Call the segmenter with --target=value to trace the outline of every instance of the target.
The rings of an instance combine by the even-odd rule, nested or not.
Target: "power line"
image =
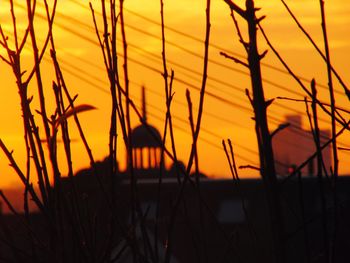
[[[68,69],[64,66],[62,66],[62,69],[73,76],[76,77],[101,91],[105,94],[109,94],[109,90],[99,87],[101,86],[96,85],[92,82],[82,77]],[[222,148],[218,145],[200,136],[200,140],[220,150],[222,150]],[[222,137],[213,132],[210,131],[204,128],[201,128],[201,130],[210,135],[214,137],[215,137],[221,141]],[[245,150],[257,156],[257,152],[250,149],[244,146],[237,144],[235,144],[236,146]],[[172,117],[179,121],[183,122],[181,123],[186,123],[186,120],[173,114],[172,113]],[[250,163],[252,163],[251,159],[246,158],[242,155],[236,154],[239,158],[246,161]],[[175,128],[180,130],[188,134],[188,130],[184,129],[183,127],[178,125],[174,125]],[[157,107],[153,105],[147,105],[150,107],[155,109],[159,112],[161,112],[160,108]],[[152,116],[157,119],[162,121],[162,119],[154,114],[149,114]],[[76,70],[82,71],[75,67],[73,68]],[[70,64],[69,66],[74,66]],[[66,63],[65,61],[64,64]]]
[[[269,80],[265,79],[264,78],[264,82],[279,88],[286,91],[303,97],[304,96],[302,93],[296,92],[283,86]],[[221,84],[228,86],[237,90],[243,91],[243,89],[239,88],[238,87],[221,80],[208,76],[210,77],[207,78],[215,81]],[[86,28],[86,29],[91,30],[92,27],[87,24],[76,19],[65,15],[63,15],[65,18],[70,19],[77,23],[78,23]],[[158,56],[150,52],[144,50],[137,46],[130,43],[127,44],[138,50],[140,50],[149,55],[155,57],[159,60],[159,54]],[[239,73],[244,74],[249,76],[249,73],[243,71],[230,68],[223,64],[215,61],[211,60],[214,64],[220,65],[223,67],[231,69]],[[291,108],[284,105],[283,106],[277,102],[274,103],[274,104],[285,109],[287,109],[295,112],[301,115],[305,115],[305,113]],[[202,56],[196,53],[184,48],[181,46],[175,43],[169,42],[173,45],[184,50],[185,50],[191,54],[196,56],[200,58],[202,58]],[[131,26],[131,28],[138,31],[153,37],[159,40],[159,37],[155,35],[138,28],[134,27]],[[175,62],[174,62],[167,60],[171,63],[191,72],[193,72],[194,71],[186,67]],[[324,119],[320,117],[319,119],[320,121],[328,123],[329,121]],[[195,72],[197,75],[202,73],[198,72]]]
[[[90,43],[97,44],[96,42],[78,32],[76,32],[63,25],[60,23],[56,23],[64,29],[90,42]],[[303,96],[301,93],[295,92],[290,89],[286,88],[283,86],[276,83],[272,82],[269,80],[265,80],[265,82],[280,88],[286,91],[293,93],[297,95]],[[78,20],[62,14],[65,18],[69,19],[81,25],[84,25],[84,27],[91,30],[92,27],[83,22],[82,22]],[[305,113],[299,111],[295,109],[292,109],[284,105],[283,106],[276,102],[274,104],[285,109],[291,110],[297,113],[305,116]],[[233,88],[239,90],[241,89],[237,87],[229,84],[223,81],[213,78],[209,77],[219,83]],[[145,34],[150,35],[159,40],[159,37],[139,29],[136,29],[141,31]],[[198,57],[202,58],[202,56],[197,54],[197,53],[190,51],[188,51],[192,54]],[[129,44],[130,45],[134,48],[139,49],[137,50],[142,50],[142,49],[135,45]],[[144,51],[145,53],[150,54],[151,54],[159,59],[159,56],[156,55],[146,51]],[[226,68],[229,68],[222,63],[214,62]],[[243,71],[239,70],[236,72],[243,74],[249,74]],[[327,122],[328,124],[328,121],[320,117],[320,121]],[[173,44],[180,48],[184,48],[179,45],[172,43]],[[187,67],[181,66],[179,66],[185,69],[189,70]],[[45,19],[45,17],[39,15],[39,17]],[[209,93],[209,94],[214,95],[213,97],[216,97],[213,93]],[[196,74],[201,74],[198,72],[196,72]],[[216,96],[218,98],[219,100],[219,96]],[[22,8],[26,8],[24,7],[22,6]],[[162,74],[162,72],[159,73]],[[239,100],[241,100],[240,97]]]
[[[249,113],[253,112],[251,111],[253,110],[240,104],[235,103],[225,98],[223,98],[217,95],[207,91],[206,93],[208,96],[220,101],[233,107],[247,112]],[[138,61],[137,59],[133,59],[132,57],[129,57],[129,60],[135,63],[155,72],[162,75],[162,71],[150,66],[143,62]],[[194,89],[198,91],[200,90],[200,88],[190,83],[176,77],[174,79],[181,83]],[[278,118],[277,118],[273,115],[269,115],[269,119],[275,123],[275,124],[279,124],[283,122],[284,121]],[[294,132],[301,134],[301,133],[297,131],[304,131],[299,127],[295,127]],[[287,107],[281,105],[280,107],[286,108]]]
[[[252,110],[239,104],[233,103],[233,102],[219,96],[215,94],[208,92],[208,96],[212,97],[220,101],[230,105],[241,110],[244,110],[248,112],[251,112]],[[80,37],[96,45],[97,45],[97,43],[84,35],[76,32],[63,25],[60,26],[64,28],[64,29],[79,36]],[[159,70],[135,59],[130,58],[131,61],[152,70],[153,71],[161,74],[163,73]],[[185,81],[181,79],[176,78],[176,80],[180,82],[197,90],[199,90],[200,89],[196,86]],[[95,85],[90,81],[80,76],[80,80],[81,79],[93,86],[103,91],[99,86]],[[279,119],[274,117],[270,117],[271,119],[277,121],[275,122],[280,123]],[[70,74],[75,74],[71,72],[70,72]],[[76,74],[74,76],[78,77]]]
[[[306,136],[304,130],[297,126],[292,126],[292,132],[304,137]],[[210,135],[222,140],[222,137],[213,132],[208,130],[204,128],[201,129],[201,130]],[[256,155],[257,155],[257,152],[250,149],[246,147],[239,144],[235,144],[240,148],[244,149],[247,151]],[[173,114],[172,113],[173,118],[180,121],[185,124],[187,124],[186,120]],[[300,148],[304,148],[305,151],[307,149],[302,145],[300,145],[292,142],[289,144],[291,144]],[[155,108],[156,110],[160,112],[162,111],[160,108],[153,105],[150,105],[151,108]],[[106,91],[106,95],[108,93],[107,89]],[[280,161],[279,163],[283,165]],[[184,105],[185,107],[187,106],[185,105]]]
[[[199,38],[176,29],[166,25],[164,25],[164,28],[170,31],[203,44],[203,40]],[[241,58],[246,59],[246,56],[243,55],[216,44],[211,42],[208,46],[213,47],[218,50],[223,51],[230,54]],[[127,8],[123,7],[124,10],[129,13],[138,17],[155,25],[160,26],[162,25],[157,21],[148,17],[142,15]],[[281,68],[275,66],[268,63],[261,62],[261,65],[279,72],[289,76],[289,72]],[[85,5],[81,4],[79,1],[75,0],[71,0],[72,2],[81,7],[85,9],[90,9]],[[310,83],[312,81],[311,80],[302,76],[298,75],[297,76],[298,78],[306,82]],[[319,86],[328,90],[328,86],[319,83],[318,86]],[[339,95],[344,95],[341,91],[336,91]],[[95,11],[95,13],[101,16],[101,12]]]
[[[304,97],[305,94],[293,90],[268,79],[263,78],[263,82],[298,96]],[[209,62],[226,69],[247,76],[251,75],[246,71],[228,66],[223,63],[217,61],[209,58]],[[191,55],[200,59],[203,59],[203,56],[180,45],[171,41],[166,40],[166,43],[179,49]],[[66,15],[62,14],[57,11],[57,13],[63,17],[76,23],[84,27],[92,32],[96,31],[94,28],[81,21]],[[125,23],[125,26],[140,33],[144,34],[155,39],[160,40],[159,36],[146,31],[137,27]],[[82,38],[88,41],[93,43],[97,43],[97,41],[92,41],[85,36],[78,32],[76,32],[72,29],[65,26],[60,23],[56,22],[56,26],[57,25],[72,33],[73,33]],[[38,15],[40,17],[45,19],[45,17]],[[94,11],[98,14],[101,15],[101,13]]]

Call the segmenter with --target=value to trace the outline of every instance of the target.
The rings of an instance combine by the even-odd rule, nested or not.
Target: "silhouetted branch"
[[[230,157],[226,146],[225,140],[222,140],[222,143],[226,157],[227,160],[229,164],[229,166],[233,180],[237,179],[236,178],[236,170],[234,168],[232,156],[231,155],[231,159]]]
[[[239,169],[251,169],[256,170],[260,172],[261,172],[261,169],[258,167],[251,165],[243,165],[239,166]]]
[[[327,58],[326,57],[321,50],[317,45],[310,35],[306,30],[301,24],[289,7],[284,0],[281,0],[281,1],[290,15],[293,19],[297,25],[317,51],[321,56],[325,62],[327,62]],[[343,87],[344,91],[350,101],[350,91],[340,76],[331,64],[331,70],[333,73],[337,78],[342,87]]]
[[[290,123],[286,123],[279,125],[271,134],[271,138],[277,134],[277,133],[290,126]]]
[[[252,100],[246,90],[246,94],[251,102],[254,110],[255,130],[259,149],[260,173],[264,183],[266,190],[270,219],[270,223],[272,238],[272,243],[273,255],[275,262],[282,263],[285,259],[284,228],[280,199],[280,190],[277,181],[272,145],[272,138],[268,128],[267,111],[267,107],[271,104],[273,100],[267,101],[265,99],[261,73],[260,61],[265,56],[266,51],[260,56],[257,45],[257,27],[259,23],[265,16],[258,18],[256,16],[256,11],[260,9],[255,8],[253,0],[246,0],[246,10],[244,11],[235,4],[228,0],[223,0],[229,5],[230,9],[235,11],[245,19],[248,27],[249,42],[246,46],[242,40],[241,41],[247,51],[249,68],[250,72],[253,96]],[[237,23],[234,18],[235,25],[237,28]]]
[[[335,256],[336,247],[335,243],[337,238],[338,226],[338,212],[337,181],[338,177],[339,163],[337,149],[337,144],[336,129],[337,131],[336,123],[336,119],[335,112],[336,114],[335,105],[335,99],[334,92],[332,75],[330,54],[328,40],[326,22],[324,6],[324,1],[320,0],[321,18],[321,23],[323,35],[326,56],[327,74],[329,90],[330,97],[331,111],[331,132],[333,141],[332,142],[333,164],[332,185],[333,189],[333,200],[334,210],[333,214],[334,226],[331,240],[330,245],[330,254],[325,255],[327,256],[330,255],[330,260],[334,262]],[[345,88],[346,95],[349,95],[349,91]]]
[[[309,100],[306,98],[302,100],[303,99],[299,99],[284,97],[279,96],[275,98],[278,98],[276,99],[285,100],[298,102],[302,102],[310,104],[312,103],[312,100]],[[342,107],[338,106],[336,106],[335,109],[339,111],[346,112],[344,113],[349,113],[350,115],[350,110],[348,110]],[[325,102],[320,101],[318,102],[322,104],[322,105],[330,107],[331,106],[330,104]],[[341,117],[340,115],[339,117]]]
[[[324,162],[322,154],[320,137],[320,133],[318,121],[318,116],[316,100],[317,98],[317,92],[315,79],[311,81],[312,99],[312,105],[313,124],[312,126],[311,115],[308,109],[307,102],[306,105],[307,113],[309,120],[312,133],[316,148],[317,156],[317,175],[319,187],[319,194],[321,203],[322,219],[321,217],[322,222],[323,238],[323,243],[325,254],[324,258],[327,260],[329,257],[329,248],[328,227],[327,210],[326,203],[325,186],[323,178],[323,174],[322,170],[324,166]],[[325,174],[327,177],[327,171],[325,168]]]
[[[249,68],[249,65],[246,63],[234,57],[229,55],[224,52],[220,52],[220,55],[224,56],[226,58],[233,60],[235,63],[240,64],[248,68]]]
[[[12,152],[9,151],[1,139],[0,140],[0,147],[3,151],[7,157],[10,162],[11,167],[14,169],[22,182],[27,188],[30,193],[33,200],[38,207],[42,212],[45,212],[45,210],[44,206],[35,192],[31,184],[27,181],[26,177],[17,164],[12,155]]]
[[[349,151],[350,151],[350,148],[338,147],[338,150]]]
[[[164,263],[169,263],[170,259],[170,254],[172,247],[173,242],[172,238],[174,229],[174,225],[184,188],[188,180],[194,157],[196,153],[194,149],[196,146],[200,130],[203,111],[204,102],[206,85],[208,68],[209,52],[210,26],[211,28],[210,20],[210,16],[211,0],[206,0],[206,26],[204,46],[203,66],[202,81],[200,92],[199,104],[197,116],[197,120],[195,128],[194,133],[190,155],[187,165],[185,176],[185,178],[182,183],[181,187],[173,207],[170,221],[168,231],[168,246],[166,250],[165,259]]]
[[[231,17],[234,23],[239,39],[239,40],[245,49],[247,53],[248,51],[249,43],[247,43],[244,39],[239,26],[238,23],[238,22],[234,14],[234,12],[231,8]]]
[[[22,77],[23,74],[21,68],[21,56],[20,51],[16,52],[11,50],[8,44],[7,39],[4,35],[3,31],[0,29],[3,40],[4,47],[7,53],[8,59],[16,79],[16,81],[20,97],[23,123],[24,129],[26,135],[25,140],[29,141],[30,149],[28,146],[26,149],[27,151],[31,151],[32,158],[34,162],[37,173],[39,187],[44,206],[47,207],[48,203],[48,196],[50,192],[50,186],[48,176],[47,169],[44,152],[42,146],[38,128],[36,124],[33,116],[31,110],[30,105],[32,98],[28,99],[27,94],[28,82],[23,82]],[[47,121],[47,118],[43,117],[43,121]],[[29,23],[28,23],[30,28],[30,21]],[[14,25],[15,27],[18,25]]]
[[[291,173],[284,179],[282,180],[280,184],[284,184],[297,174],[300,170],[304,168],[310,161],[311,160],[317,156],[317,151],[311,155]],[[336,133],[336,137],[339,137],[344,131],[349,129],[350,124],[350,120]],[[333,139],[334,138],[331,138],[323,144],[320,149],[321,151],[325,149],[328,145],[332,143]]]
[[[274,53],[293,78],[295,79],[300,86],[306,93],[311,99],[312,95],[311,93],[305,86],[298,77],[291,69],[278,52],[272,44],[268,38],[265,32],[260,24],[258,24],[258,26],[268,45],[273,51]],[[318,100],[317,99],[317,104],[321,107],[324,112],[325,112],[330,116],[332,116],[332,113]],[[335,120],[340,124],[343,126],[345,125],[346,127],[346,123],[343,122],[342,119],[335,117]]]
[[[245,19],[247,19],[247,14],[246,14],[247,12],[241,8],[236,4],[233,1],[229,0],[224,0],[224,2],[225,2],[229,5],[230,9],[236,12],[242,17]]]

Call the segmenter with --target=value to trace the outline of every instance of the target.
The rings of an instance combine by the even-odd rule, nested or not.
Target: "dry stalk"
[[[280,182],[281,185],[285,184],[287,182],[292,178],[308,164],[311,160],[317,156],[317,151],[316,151],[312,154],[301,164],[291,173]],[[350,120],[345,124],[344,124],[342,128],[337,132],[335,136],[338,137],[343,134],[343,133],[345,130],[349,130],[350,126]],[[333,138],[331,138],[328,140],[322,145],[321,146],[320,150],[322,151],[323,150],[331,144],[333,140]]]
[[[248,62],[250,71],[253,96],[251,100],[254,111],[255,127],[259,150],[260,168],[261,175],[267,192],[267,197],[270,219],[270,224],[272,235],[272,243],[274,262],[285,262],[284,231],[284,225],[281,210],[280,195],[280,191],[277,180],[274,163],[274,159],[270,132],[269,131],[267,117],[267,107],[272,103],[265,100],[260,67],[260,60],[265,56],[266,52],[260,55],[257,46],[257,27],[264,16],[260,18],[256,18],[256,10],[253,0],[246,0],[246,11],[230,0],[223,0],[229,5],[230,9],[237,13],[247,22],[248,26],[249,43],[246,43],[241,39],[248,55]],[[237,33],[241,36],[239,29]]]
[[[323,179],[323,174],[322,170],[324,166],[324,164],[321,147],[320,137],[320,133],[318,121],[318,116],[316,100],[317,98],[317,94],[316,83],[314,79],[311,83],[311,88],[313,96],[312,105],[311,103],[313,120],[312,120],[307,105],[306,107],[314,141],[315,143],[317,155],[317,175],[319,187],[319,193],[321,204],[322,221],[323,241],[324,256],[326,262],[329,257],[329,247],[328,228],[327,209],[326,204],[325,183]],[[324,173],[327,174],[326,168]]]
[[[203,111],[206,83],[207,79],[207,75],[209,55],[209,50],[210,28],[211,27],[210,20],[210,14],[211,0],[206,0],[206,26],[204,48],[203,73],[202,78],[202,85],[200,91],[200,97],[197,118],[197,122],[195,127],[192,145],[192,148],[188,162],[184,179],[181,186],[171,213],[169,225],[167,235],[168,245],[166,249],[165,260],[164,262],[166,263],[170,262],[171,250],[172,250],[173,242],[172,238],[174,229],[175,220],[177,216],[178,209],[182,198],[184,188],[188,180],[193,161],[195,156],[195,152],[194,148],[197,142],[200,130],[201,122]]]
[[[307,95],[311,98],[312,98],[312,93],[306,87],[302,82],[300,79],[293,71],[282,57],[274,46],[269,39],[264,30],[260,24],[258,24],[259,29],[266,41],[266,42],[271,49],[282,64],[288,72],[295,80]],[[328,110],[322,102],[321,102],[317,99],[316,101],[323,111],[330,116],[332,116],[331,111]],[[342,127],[347,126],[345,121],[344,123],[342,119],[335,117],[335,119]]]
[[[161,24],[162,56],[163,71],[162,75],[164,80],[164,86],[166,102],[166,112],[164,130],[162,139],[162,143],[160,167],[159,179],[158,184],[157,195],[156,216],[155,220],[156,220],[154,232],[154,247],[155,259],[157,263],[159,260],[158,235],[158,221],[160,214],[160,205],[162,178],[163,174],[164,162],[164,153],[165,149],[166,137],[168,130],[170,131],[170,137],[172,148],[172,153],[174,157],[174,163],[177,177],[179,184],[181,183],[180,174],[179,170],[177,166],[177,157],[173,127],[171,112],[171,105],[173,97],[173,93],[172,91],[174,76],[174,72],[175,71],[171,70],[170,83],[168,79],[169,76],[167,67],[166,50],[165,30],[164,13],[164,4],[163,0],[160,0],[160,12]]]
[[[333,140],[332,142],[333,164],[332,171],[333,169],[332,177],[333,203],[334,207],[333,220],[334,220],[333,225],[332,236],[330,246],[331,246],[330,253],[327,258],[330,262],[334,262],[336,247],[335,243],[336,243],[338,227],[338,210],[337,183],[339,164],[337,148],[337,140],[336,133],[337,129],[336,124],[336,111],[334,90],[333,86],[332,73],[332,69],[330,55],[328,40],[327,32],[326,19],[324,7],[324,0],[320,0],[321,18],[321,23],[323,35],[325,52],[326,56],[327,73],[329,92],[330,96],[331,112],[331,132]],[[347,95],[349,95],[349,91],[344,88]]]
[[[228,139],[229,151],[227,149],[225,141],[223,139],[222,142],[223,148],[228,162],[232,177],[232,179],[234,183],[237,188],[238,194],[240,198],[242,208],[247,221],[249,226],[249,230],[253,240],[253,245],[255,249],[256,247],[257,235],[254,229],[254,227],[250,219],[250,215],[248,214],[248,210],[245,202],[242,189],[241,190],[240,180],[235,159],[235,155],[233,149],[232,143],[230,139]]]
[[[311,36],[301,24],[297,18],[289,7],[284,0],[281,0],[281,1],[285,7],[289,14],[295,22],[300,30],[301,30],[310,42],[314,47],[315,49],[320,55],[327,64],[327,58],[323,53]],[[334,74],[341,85],[343,87],[344,91],[350,101],[350,92],[347,86],[332,65],[330,65],[330,68],[333,74]]]
[[[208,260],[207,251],[207,247],[205,235],[206,231],[205,230],[203,215],[203,209],[201,197],[200,180],[199,166],[198,153],[197,143],[195,139],[195,129],[193,117],[193,110],[191,98],[190,93],[190,92],[187,88],[186,93],[186,97],[188,105],[189,115],[189,122],[192,135],[192,139],[193,143],[192,150],[196,152],[194,153],[195,169],[195,173],[196,191],[198,196],[199,218],[200,224],[200,228],[201,230],[199,234],[200,240],[203,244],[203,248],[202,248],[204,256],[205,259]]]

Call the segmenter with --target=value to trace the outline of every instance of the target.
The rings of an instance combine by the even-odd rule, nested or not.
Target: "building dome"
[[[136,127],[132,130],[130,135],[131,141],[132,154],[127,156],[132,159],[127,160],[128,169],[130,164],[132,163],[134,171],[137,175],[141,176],[146,175],[151,171],[160,168],[164,166],[164,154],[162,150],[162,138],[158,130],[154,127],[148,124],[147,121],[146,103],[145,94],[145,89],[146,88],[142,87],[142,124]]]
[[[157,147],[161,147],[161,136],[157,129],[154,126],[142,124],[134,128],[131,134],[132,144],[132,148],[139,148],[152,147],[156,148]]]

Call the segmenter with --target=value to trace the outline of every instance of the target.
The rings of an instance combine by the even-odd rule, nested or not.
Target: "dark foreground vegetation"
[[[321,19],[324,38],[324,52],[318,47],[283,1],[297,25],[306,35],[322,58],[327,68],[330,99],[330,104],[321,103],[317,96],[317,86],[314,79],[307,88],[292,71],[269,40],[261,24],[262,19],[252,0],[248,0],[243,8],[230,0],[226,0],[238,38],[244,47],[247,57],[245,62],[226,53],[222,55],[249,69],[252,87],[246,93],[254,112],[255,130],[258,144],[260,167],[245,167],[259,170],[262,180],[240,180],[235,162],[233,147],[230,141],[222,141],[232,175],[232,180],[217,181],[205,179],[199,172],[197,145],[205,99],[210,35],[210,0],[207,0],[204,43],[202,82],[197,117],[193,114],[190,90],[186,94],[192,138],[192,147],[186,165],[178,165],[171,112],[172,106],[174,72],[167,68],[164,22],[163,1],[160,1],[160,17],[162,28],[162,54],[166,116],[162,136],[158,136],[139,111],[130,97],[128,70],[128,48],[124,22],[124,1],[101,1],[102,21],[97,21],[94,8],[90,5],[93,21],[110,85],[111,111],[109,138],[109,155],[103,166],[95,161],[79,120],[79,112],[93,109],[92,105],[76,105],[76,95],[70,94],[57,58],[53,30],[57,0],[49,4],[44,0],[48,30],[44,44],[39,50],[34,23],[36,2],[27,0],[27,29],[22,37],[17,34],[15,4],[10,0],[14,31],[10,41],[0,27],[0,43],[7,55],[1,58],[12,68],[19,93],[28,166],[20,168],[8,147],[0,139],[0,146],[23,184],[24,202],[23,214],[16,211],[2,191],[1,198],[11,211],[11,215],[1,215],[0,262],[259,262],[349,262],[349,177],[339,177],[337,138],[349,129],[349,121],[342,116],[336,107],[332,80],[335,76],[349,98],[350,93],[331,63],[324,10],[324,1],[320,0]],[[273,100],[265,100],[260,64],[266,53],[258,51],[257,30],[286,69],[305,93],[305,103],[311,126],[316,151],[300,166],[292,169],[286,178],[277,178],[272,143],[275,136],[289,125],[281,125],[276,131],[269,131],[267,111]],[[160,158],[148,181],[139,176],[131,126],[131,112],[135,112],[144,128],[160,150]],[[73,118],[85,147],[91,166],[87,174],[74,176],[72,162],[68,118]],[[50,52],[54,72],[52,88],[45,87],[42,80],[41,60],[46,52]],[[318,121],[318,111],[327,112],[331,123],[331,138],[325,143],[321,143]],[[127,171],[119,171],[117,163],[117,144],[121,138],[127,149]],[[28,69],[22,69],[21,59],[25,43],[31,43],[34,65]],[[302,178],[300,170],[315,158],[317,162],[316,175],[312,178]],[[330,145],[332,149],[333,167],[325,167],[321,151]],[[45,96],[51,90],[55,99],[55,111],[48,113]],[[28,86],[34,82],[40,110],[35,110]],[[165,155],[175,163],[172,176],[164,168]],[[66,160],[57,159],[58,137],[60,135]],[[120,25],[122,56],[117,55],[117,29]],[[68,177],[62,176],[60,168],[64,165],[68,167]],[[38,212],[33,212],[29,207],[29,202],[34,202]],[[167,148],[165,142],[168,137],[172,147]],[[117,126],[122,133],[117,140]]]

